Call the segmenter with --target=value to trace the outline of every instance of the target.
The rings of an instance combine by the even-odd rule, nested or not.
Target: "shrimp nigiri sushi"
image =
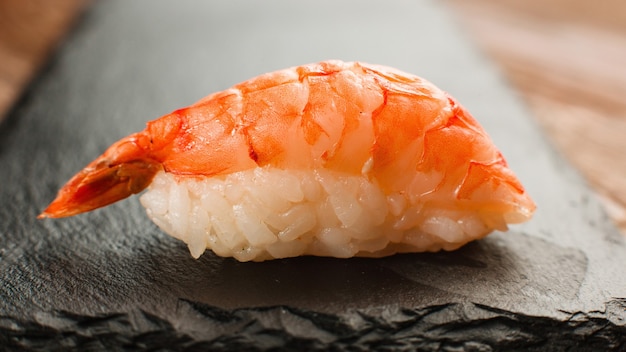
[[[118,141],[71,179],[59,192],[56,198],[39,217],[66,217],[97,209],[147,189],[140,199],[149,216],[164,232],[187,243],[192,256],[198,258],[207,248],[222,257],[233,257],[240,261],[256,261],[305,255],[328,256],[345,258],[355,256],[378,257],[404,252],[454,250],[495,230],[507,231],[507,225],[527,221],[535,211],[535,205],[481,126],[456,100],[424,79],[392,68],[355,62],[326,61],[287,69],[262,75],[206,97],[194,104],[147,123],[146,129]]]

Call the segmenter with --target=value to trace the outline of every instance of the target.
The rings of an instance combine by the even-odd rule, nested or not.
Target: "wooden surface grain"
[[[5,116],[26,86],[42,66],[62,37],[69,29],[78,15],[87,3],[87,0],[57,0],[53,1],[43,0],[0,0],[0,122]]]
[[[584,175],[602,198],[610,214],[622,230],[626,231],[626,103],[626,2],[619,0],[607,0],[600,3],[581,0],[499,0],[447,0],[447,4],[469,33],[468,37],[484,49],[502,69],[514,87],[527,102],[534,115],[555,144]],[[0,0],[0,114],[1,120],[42,65],[62,36],[70,27],[86,4],[87,0],[59,0],[52,2],[41,0],[14,1]]]
[[[580,170],[603,200],[609,213],[624,233],[626,233],[626,2],[619,0],[596,2],[580,0],[498,0],[447,0],[448,4],[474,41],[484,49],[500,66],[512,84],[526,101],[535,116],[557,148]]]

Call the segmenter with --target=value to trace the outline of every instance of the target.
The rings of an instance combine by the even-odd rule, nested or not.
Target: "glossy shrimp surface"
[[[362,175],[379,186],[385,194],[401,194],[411,201],[486,213],[500,213],[507,223],[518,223],[530,218],[535,206],[490,139],[472,116],[449,95],[421,78],[387,67],[354,62],[327,61],[283,70],[262,75],[206,97],[191,106],[177,110],[147,124],[146,129],[118,141],[67,183],[40,217],[65,217],[96,209],[139,192],[148,186],[157,172],[164,171],[178,178],[201,178],[230,174],[259,167],[269,167],[288,170],[311,170],[324,169],[348,175]],[[488,224],[493,228],[503,228],[502,224]]]

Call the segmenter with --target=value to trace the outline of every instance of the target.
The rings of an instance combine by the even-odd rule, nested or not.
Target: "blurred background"
[[[465,33],[467,40],[474,42],[495,63],[517,92],[526,102],[532,115],[543,128],[557,149],[579,169],[603,201],[609,214],[626,234],[626,0],[605,0],[601,2],[578,0],[445,0],[445,4]],[[88,0],[0,0],[0,121],[8,115],[32,80],[43,69],[65,34],[69,31],[89,5]]]
[[[527,103],[531,112],[553,143],[583,174],[602,199],[610,216],[614,219],[624,234],[626,234],[626,0],[610,0],[596,2],[581,0],[445,0],[448,6],[469,36],[498,65],[511,84]]]

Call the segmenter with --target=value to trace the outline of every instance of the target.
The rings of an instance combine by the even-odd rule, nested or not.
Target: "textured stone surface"
[[[466,350],[569,348],[622,350],[626,348],[626,280],[623,273],[626,262],[626,245],[579,177],[549,146],[489,62],[479,55],[435,2],[308,2],[171,2],[146,0],[127,3],[119,1],[100,2],[90,11],[46,71],[0,128],[0,305],[0,345],[12,347],[102,349],[144,348],[198,349],[210,347],[226,349],[296,347],[364,350],[374,348]],[[148,220],[136,197],[91,213],[67,219],[38,221],[36,216],[68,178],[117,139],[142,128],[146,121],[265,71],[331,58],[387,64],[426,77],[456,97],[483,123],[539,205],[537,215],[530,223],[499,233],[451,253],[401,255],[380,259],[298,258],[260,263],[241,263],[207,254],[194,261],[183,244],[162,233]]]
[[[379,308],[338,315],[320,313],[291,307],[268,307],[247,309],[225,310],[188,301],[179,301],[178,310],[186,315],[189,323],[183,328],[175,325],[169,320],[141,310],[132,310],[123,314],[112,314],[92,316],[77,315],[66,312],[56,312],[49,316],[41,316],[34,322],[11,318],[0,322],[0,332],[4,333],[3,346],[18,348],[48,348],[54,346],[84,349],[217,350],[341,350],[364,351],[379,350],[412,351],[416,350],[465,351],[516,350],[522,351],[571,350],[624,350],[624,336],[626,329],[609,318],[623,314],[626,306],[625,300],[609,301],[606,312],[577,313],[561,320],[523,315],[476,304],[446,304],[417,308]]]

